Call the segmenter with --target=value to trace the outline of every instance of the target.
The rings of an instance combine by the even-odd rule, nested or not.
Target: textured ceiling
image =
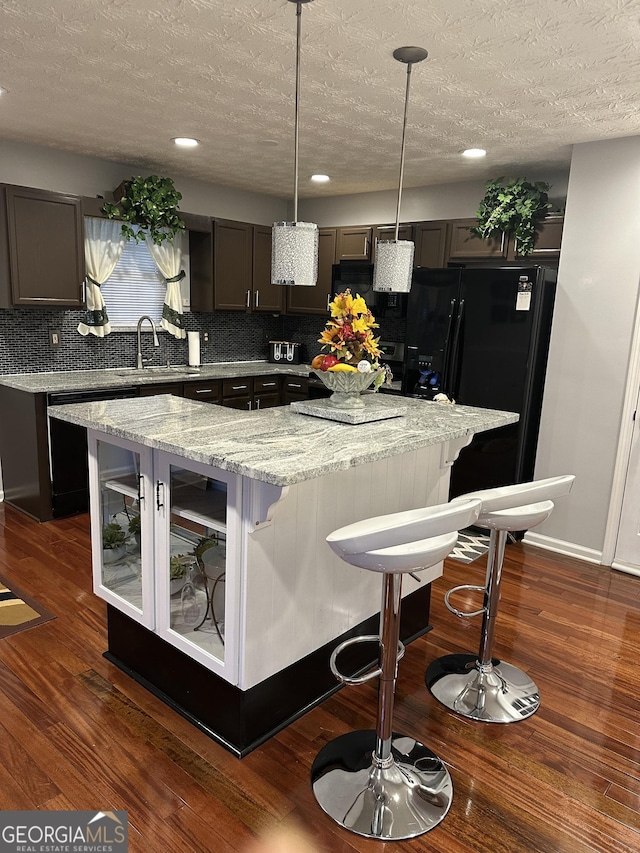
[[[397,187],[406,68],[391,57],[395,48],[405,44],[427,47],[430,58],[412,68],[405,187],[532,172],[569,165],[571,143],[640,134],[640,0],[317,0],[302,6],[302,83],[300,117],[300,196],[333,195]],[[0,0],[0,85],[9,92],[0,98],[0,136],[127,163],[174,177],[182,175],[283,197],[291,196],[293,181],[293,105],[295,56],[296,6],[286,0],[59,0]],[[196,136],[203,143],[197,150],[179,150],[169,141],[176,135]],[[482,161],[463,161],[459,152],[472,145],[486,148],[490,155]],[[332,182],[320,188],[307,182],[313,172],[329,172]]]

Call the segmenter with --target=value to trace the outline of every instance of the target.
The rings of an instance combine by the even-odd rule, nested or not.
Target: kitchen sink
[[[176,365],[174,366],[152,366],[140,368],[130,368],[118,372],[117,375],[126,377],[137,376],[170,377],[187,375],[190,376],[200,376],[199,369],[190,367],[185,365]]]

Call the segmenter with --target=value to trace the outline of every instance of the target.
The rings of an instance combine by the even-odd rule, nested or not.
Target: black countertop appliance
[[[519,412],[519,423],[476,435],[470,445],[462,451],[452,470],[450,496],[456,496],[474,490],[527,481],[533,476],[556,283],[556,270],[538,266],[522,268],[415,269],[409,298],[405,358],[402,385],[403,395],[430,400],[439,392],[461,404]]]

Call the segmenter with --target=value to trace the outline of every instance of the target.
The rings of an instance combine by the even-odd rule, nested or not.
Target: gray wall
[[[299,215],[303,221],[311,221],[321,226],[330,226],[395,223],[397,201],[397,191],[386,191],[352,195],[300,200]],[[462,218],[472,218],[475,214],[485,190],[485,181],[472,180],[463,182],[405,189],[402,194],[401,221],[415,221]],[[567,191],[568,171],[549,171],[542,174],[530,172],[523,176],[532,181],[542,180],[551,184],[550,199],[555,208],[563,209]]]
[[[545,536],[582,546],[598,559],[603,546],[630,351],[635,322],[640,276],[640,136],[574,146],[570,175],[557,291],[535,476],[542,477],[574,472],[577,481],[569,498],[559,500],[552,517],[535,531]]]
[[[102,195],[106,197],[125,179],[146,172],[138,167],[28,144],[0,140],[0,182],[89,196]],[[179,208],[187,212],[267,225],[286,218],[288,206],[286,201],[261,194],[239,191],[188,178],[176,177],[173,182],[183,196]],[[150,175],[155,170],[151,169],[145,173]]]

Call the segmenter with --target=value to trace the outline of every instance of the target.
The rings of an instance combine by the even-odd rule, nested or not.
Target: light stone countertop
[[[170,367],[122,368],[87,370],[76,370],[21,374],[12,374],[0,375],[0,384],[19,390],[34,393],[50,393],[124,388],[139,385],[161,383],[234,378],[278,374],[301,376],[308,376],[310,369],[309,365],[283,365],[259,361],[204,364],[199,368],[190,368],[185,365],[175,365]]]
[[[295,413],[289,406],[246,412],[167,395],[151,397],[56,406],[49,410],[50,416],[255,479],[280,486],[285,486],[367,463],[519,421],[515,413],[402,398],[407,407],[407,415],[366,424],[351,425]],[[380,396],[379,403],[397,407],[397,397]]]

